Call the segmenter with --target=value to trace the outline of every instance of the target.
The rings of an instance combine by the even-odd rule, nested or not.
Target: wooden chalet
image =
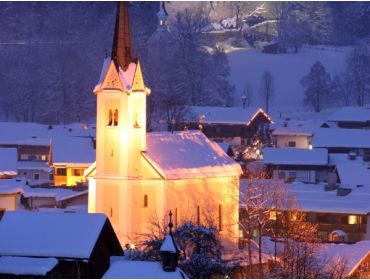
[[[177,129],[182,130],[185,128],[193,130],[196,129],[201,129],[204,134],[213,141],[228,143],[232,145],[248,145],[259,130],[267,130],[272,121],[270,117],[260,108],[225,107],[212,107],[192,106],[190,115],[186,121],[178,125]]]
[[[101,214],[88,214],[41,212],[5,212],[0,224],[0,268],[3,256],[10,267],[15,267],[14,272],[5,271],[0,269],[0,276],[4,276],[8,278],[39,278],[40,275],[28,274],[18,275],[16,271],[27,271],[31,263],[38,272],[42,269],[43,262],[47,262],[52,273],[50,276],[57,278],[101,278],[110,266],[110,257],[123,255],[123,251],[111,225],[106,216]],[[44,277],[48,275],[49,271],[44,272]]]

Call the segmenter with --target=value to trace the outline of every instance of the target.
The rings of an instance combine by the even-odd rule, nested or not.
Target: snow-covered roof
[[[290,126],[284,127],[277,127],[272,133],[273,136],[307,136],[309,137],[313,135],[313,129],[312,127],[302,126]]]
[[[217,142],[217,143],[222,149],[225,153],[227,153],[230,147],[230,144],[222,142]]]
[[[335,261],[340,261],[341,264],[344,264],[344,276],[349,277],[355,272],[358,267],[362,262],[370,253],[370,241],[364,240],[353,244],[322,244],[320,254],[326,259],[323,261],[326,261],[328,266],[336,264],[331,262],[327,260]],[[326,268],[330,271],[330,266]]]
[[[47,147],[52,143],[53,153],[53,159],[54,163],[91,163],[95,161],[95,151],[93,146],[92,137],[94,137],[96,132],[95,126],[79,123],[67,125],[55,125],[51,126],[33,123],[24,123],[0,122],[0,131],[3,131],[0,135],[0,144],[25,145],[34,145]]]
[[[59,137],[54,139],[52,144],[53,146],[53,162],[59,164],[64,163],[68,164],[69,163],[84,163],[88,164],[94,162],[96,154],[93,145],[93,140],[89,137]]]
[[[44,276],[54,268],[58,264],[58,260],[54,258],[38,258],[20,257],[2,256],[0,259],[0,274],[20,275],[25,275]]]
[[[241,174],[241,166],[228,156],[217,143],[210,140],[200,131],[183,131],[181,132],[163,132],[147,133],[147,151],[142,155],[149,160],[157,171],[166,179],[196,178],[213,177],[238,176]]]
[[[18,170],[41,170],[47,172],[51,172],[52,170],[48,162],[38,161],[19,161],[18,160],[17,165]]]
[[[343,107],[331,115],[328,119],[328,121],[339,122],[337,121],[344,122],[370,122],[370,108],[354,107]]]
[[[190,121],[196,121],[200,120],[201,123],[208,123],[231,124],[244,124],[249,125],[252,120],[261,112],[272,124],[272,121],[268,115],[260,108],[254,107],[249,107],[244,109],[241,107],[215,107],[197,106],[193,106],[189,108],[195,116],[195,120],[192,115]]]
[[[174,237],[169,234],[167,234],[160,248],[160,252],[163,252],[176,253],[180,251],[178,246],[175,242],[173,238]]]
[[[107,219],[105,215],[101,214],[63,213],[33,212],[27,212],[18,211],[14,212],[5,212],[0,224],[0,256],[47,257],[76,258],[83,259],[88,259],[90,256],[98,238]]]
[[[330,128],[320,128],[315,131],[312,141],[312,145],[315,147],[322,147],[333,148],[337,147],[348,148],[370,148],[370,130],[360,129],[352,129]]]
[[[357,214],[366,214],[370,213],[370,186],[361,187],[352,189],[351,193],[345,196],[338,196],[336,191],[325,191],[325,184],[305,184],[296,182],[288,186],[291,191],[295,194],[298,204],[302,210],[309,212],[332,213]]]
[[[7,174],[12,175],[16,175],[17,173],[17,149],[15,148],[0,148],[0,175],[5,175]]]
[[[337,163],[336,168],[341,184],[347,187],[354,188],[357,186],[365,186],[370,187],[370,165],[366,164],[361,160],[347,160],[347,162]]]
[[[322,166],[328,164],[328,153],[327,149],[320,148],[316,149],[287,148],[263,148],[263,161],[265,164],[286,165],[305,165]]]
[[[24,192],[24,188],[26,185],[26,183],[24,179],[17,179],[11,178],[13,179],[1,179],[0,182],[0,194],[9,194],[22,193]]]
[[[115,261],[110,267],[106,273],[104,274],[103,279],[183,279],[187,278],[186,274],[182,270],[178,268],[173,272],[168,272],[164,271],[160,262],[142,261]]]
[[[296,203],[300,210],[307,212],[328,213],[359,214],[364,215],[370,213],[370,187],[362,187],[353,189],[347,196],[338,196],[336,190],[330,191],[325,191],[325,184],[322,183],[318,184],[307,184],[299,182],[295,182],[291,184],[285,184],[280,180],[273,180],[265,179],[263,180],[257,180],[263,184],[269,186],[269,185],[284,184],[288,190],[296,199]],[[248,180],[244,179],[240,179],[240,206],[242,209],[245,205],[245,199],[247,196],[248,184]]]

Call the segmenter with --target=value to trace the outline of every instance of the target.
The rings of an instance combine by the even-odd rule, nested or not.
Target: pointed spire
[[[128,1],[119,1],[117,7],[117,12],[114,37],[112,51],[112,58],[116,65],[116,67],[120,66],[124,71],[132,61],[133,57],[131,41],[131,37],[129,21],[128,10]]]

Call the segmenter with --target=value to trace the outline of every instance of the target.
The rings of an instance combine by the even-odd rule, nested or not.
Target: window
[[[28,154],[21,154],[20,157],[21,160],[28,160]]]
[[[46,161],[47,160],[47,156],[45,155],[41,155],[41,159],[42,161]]]
[[[57,168],[56,171],[56,175],[61,176],[66,176],[66,168]]]
[[[296,179],[296,172],[292,171],[290,173],[289,171],[289,176],[287,176],[291,179]]]
[[[72,172],[73,176],[82,176],[83,175],[83,171],[85,170],[81,169],[72,169]]]
[[[35,181],[36,180],[39,180],[39,174],[38,173],[34,173],[33,177]]]
[[[353,215],[349,215],[348,218],[348,224],[352,225],[356,224],[360,224],[361,222],[361,217],[359,216]]]
[[[146,208],[148,207],[148,195],[144,195],[143,207]]]
[[[119,110],[115,109],[114,114],[114,126],[117,126],[118,124],[118,111]]]
[[[108,121],[108,126],[112,126],[113,122],[113,114],[112,110],[109,110]]]
[[[197,224],[199,227],[200,223],[200,206],[197,206]]]
[[[277,220],[277,212],[275,211],[270,211],[269,214],[269,219],[275,221]]]
[[[222,206],[220,203],[219,208],[219,231],[222,231],[223,229],[223,220],[222,213],[223,215],[222,210]]]
[[[138,122],[138,115],[136,112],[134,115],[134,128],[140,128],[140,126]]]
[[[285,172],[283,171],[278,173],[278,178],[282,180],[285,180]]]
[[[289,141],[288,144],[289,147],[296,147],[296,142],[294,141]]]
[[[54,175],[53,174],[49,174],[49,181],[53,181],[54,179]]]

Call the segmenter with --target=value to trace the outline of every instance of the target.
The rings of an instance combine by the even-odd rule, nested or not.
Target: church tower
[[[146,151],[146,97],[151,91],[145,86],[139,59],[134,59],[132,47],[128,13],[128,6],[127,2],[118,2],[114,36],[111,55],[104,60],[100,81],[94,90],[97,100],[96,152],[96,165],[95,186],[90,188],[89,203],[89,212],[96,212],[105,213],[110,219],[118,235],[126,235],[133,231],[132,226],[133,198],[134,194],[130,185],[130,180],[142,177],[143,161],[141,153]]]
[[[140,172],[140,161],[134,159],[140,157],[141,152],[146,150],[146,96],[150,91],[145,87],[139,59],[133,59],[127,2],[119,2],[118,4],[114,37],[111,56],[105,59],[100,82],[94,91],[97,96],[97,161],[96,174],[103,176],[137,177]]]

